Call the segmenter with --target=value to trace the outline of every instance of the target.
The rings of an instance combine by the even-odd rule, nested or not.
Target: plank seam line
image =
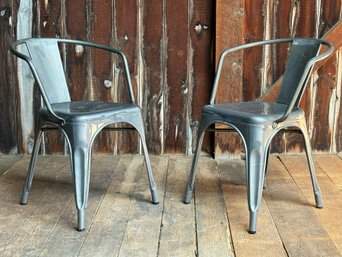
[[[333,184],[335,185],[335,183],[332,177],[327,173],[326,172],[324,168],[319,165],[320,164],[315,162],[314,165],[319,167],[325,175],[329,180]]]
[[[81,252],[86,241],[90,232],[92,227],[93,227],[95,219],[97,215],[102,204],[103,200],[107,194],[108,191],[111,185],[111,183],[113,179],[114,175],[116,171],[117,170],[113,169],[112,170],[109,182],[101,197],[101,198],[98,204],[94,214],[92,218],[88,229],[87,230],[86,234],[79,250],[77,256],[80,256]],[[89,189],[90,191],[90,188]]]
[[[139,174],[138,172],[137,175],[134,180],[134,186],[132,192],[129,194],[128,195],[130,198],[130,204],[129,209],[127,215],[127,220],[125,226],[125,231],[123,234],[118,251],[116,256],[120,256],[120,254],[125,237],[127,233],[127,227],[130,220],[130,217],[133,206],[133,204],[135,201],[134,194],[135,196],[137,185],[142,175],[142,172],[144,167],[144,163],[141,163],[141,166],[139,170]],[[134,160],[133,158],[132,160]]]
[[[159,235],[158,239],[157,252],[157,257],[159,256],[160,252],[160,246],[161,238],[163,227],[164,213],[165,207],[165,203],[167,188],[167,184],[169,173],[169,160],[170,162],[169,156],[167,160],[165,179],[164,186],[163,203],[161,216],[160,221]]]
[[[193,191],[193,204],[194,212],[195,228],[195,246],[196,244],[195,255],[197,257],[199,257],[199,246],[198,229],[197,215],[196,200],[196,185]]]
[[[278,154],[276,158],[281,162],[281,163],[284,167],[293,181],[294,183],[297,187],[301,193],[306,202],[308,202],[300,187],[297,184],[294,178],[291,173],[290,173],[288,168]],[[289,255],[289,254],[284,243],[284,242],[283,238],[282,238],[277,225],[274,221],[272,213],[268,205],[267,201],[265,201],[267,208],[268,208],[271,215],[271,217],[279,235],[279,236],[281,239],[283,247],[287,255],[288,257]]]
[[[236,256],[236,253],[234,245],[234,239],[233,239],[231,226],[229,218],[228,207],[225,200],[224,199],[222,186],[222,182],[220,173],[219,164],[216,160],[216,169],[218,170],[217,174],[218,172],[219,191],[222,198],[222,202],[223,202],[226,214],[225,217],[226,217],[229,230],[230,244],[231,247],[235,256]]]

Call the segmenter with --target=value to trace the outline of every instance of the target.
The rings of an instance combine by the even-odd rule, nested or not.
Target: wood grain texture
[[[187,133],[187,137],[190,137],[187,147],[194,149],[197,136],[197,129],[199,122],[203,105],[209,103],[209,100],[215,65],[213,55],[213,41],[215,26],[213,14],[215,9],[215,5],[213,1],[209,1],[193,0],[193,6],[192,15],[189,28],[191,48],[189,51],[192,51],[192,63],[188,63],[188,70],[191,69],[191,74],[187,75],[193,80],[189,83],[191,98],[187,100],[191,102],[187,105],[191,105],[191,117],[189,117],[188,125],[191,131],[191,135]],[[202,146],[202,150],[209,153],[213,152],[213,147],[214,133],[207,133],[204,138]]]
[[[58,37],[64,37],[64,33],[63,28],[64,18],[62,14],[62,1],[40,1],[37,7],[39,16],[37,20],[39,21],[37,28],[37,34],[41,37],[53,38]],[[41,146],[42,152],[49,154],[54,153],[64,153],[64,137],[62,133],[58,131],[50,131],[48,132],[44,132],[44,139]],[[35,88],[35,92],[36,96],[35,98],[36,112],[41,106],[41,102],[37,88]],[[62,52],[63,59],[65,57]]]
[[[75,207],[69,161],[69,157],[57,155],[39,156],[29,202],[26,206],[19,205],[20,196],[30,158],[26,155],[21,158],[10,156],[0,158],[0,167],[10,167],[5,174],[0,175],[0,256],[132,256],[259,256],[340,256],[342,252],[341,243],[341,221],[340,217],[342,196],[341,156],[333,155],[314,155],[316,171],[323,195],[324,209],[314,208],[314,198],[307,163],[304,155],[290,156],[271,156],[270,161],[267,187],[264,191],[258,218],[258,231],[254,236],[247,233],[248,212],[246,197],[244,162],[240,160],[230,161],[217,161],[205,156],[201,158],[196,182],[195,197],[188,206],[181,203],[186,183],[184,172],[190,168],[191,158],[178,155],[151,156],[151,162],[157,184],[160,201],[160,205],[152,205],[142,156],[134,155],[113,156],[109,155],[94,155],[93,160],[93,170],[90,181],[90,197],[86,215],[87,229],[82,233],[75,231]]]
[[[315,206],[309,205],[294,181],[292,179],[287,170],[292,168],[283,165],[279,159],[271,158],[269,168],[270,174],[266,191],[264,195],[269,209],[271,213],[273,220],[277,226],[278,233],[282,239],[286,251],[289,256],[339,256],[340,254],[332,240],[324,228],[320,224],[316,216],[311,210]],[[309,184],[310,179],[306,180]]]
[[[123,51],[126,55],[131,76],[132,84],[137,103],[139,101],[138,94],[139,88],[138,88],[139,56],[139,51],[141,51],[141,43],[139,40],[139,30],[144,28],[138,27],[139,5],[139,1],[115,1],[115,17],[114,21],[115,27],[115,40],[114,45]],[[139,139],[136,133],[132,132],[125,132],[120,134],[119,132],[117,144],[117,153],[136,153],[140,150],[137,146],[139,145]],[[118,84],[117,85],[117,99],[121,102],[129,102],[129,96],[127,86],[124,81],[123,74],[123,69],[119,68],[120,75]]]
[[[244,4],[244,0],[225,1],[221,0],[216,2],[216,31],[215,40],[216,44],[215,51],[215,59],[217,64],[220,55],[225,49],[244,43],[244,22],[245,17]],[[241,51],[233,53],[226,57],[222,70],[223,70],[219,84],[216,100],[217,103],[224,102],[237,102],[243,100],[242,80],[243,58],[243,54]],[[215,133],[215,158],[227,153],[240,154],[242,148],[241,139],[235,135],[229,133],[225,134],[219,133]]]
[[[91,53],[92,77],[92,82],[89,90],[91,90],[91,100],[113,101],[112,92],[116,85],[114,85],[113,62],[117,57],[107,52],[95,49],[93,49]],[[111,46],[113,36],[112,35],[113,9],[112,1],[106,1],[92,0],[92,9],[91,30],[90,41],[107,46]],[[100,132],[94,142],[94,151],[101,152],[112,153],[116,143],[117,142],[115,133],[104,132]]]
[[[12,16],[16,14],[11,1],[7,0],[0,2],[0,30],[2,35],[0,41],[0,55],[2,60],[0,64],[0,107],[2,114],[0,120],[0,132],[1,136],[0,141],[0,152],[8,153],[10,152],[14,153],[18,152],[18,137],[16,136],[17,130],[16,114],[17,110],[16,101],[16,97],[17,85],[15,73],[15,64],[13,56],[11,55],[9,47],[12,40],[12,35],[15,33],[12,25]]]
[[[186,147],[186,121],[187,99],[187,91],[189,86],[187,65],[188,59],[188,40],[189,18],[189,0],[179,2],[166,1],[166,10],[167,36],[167,61],[166,59],[167,69],[166,73],[167,79],[167,85],[169,89],[164,100],[166,105],[165,128],[166,137],[165,138],[165,152],[185,153]],[[177,14],[177,20],[173,16]]]
[[[145,74],[144,83],[144,99],[143,103],[145,127],[146,127],[146,139],[149,150],[153,153],[160,154],[164,152],[164,148],[165,126],[164,122],[165,108],[164,100],[167,89],[166,86],[166,68],[165,62],[166,46],[167,40],[165,35],[166,31],[165,16],[164,10],[165,6],[164,2],[157,0],[151,0],[149,3],[144,5],[144,36],[143,40],[144,50]]]
[[[228,161],[220,161],[218,163],[218,171],[220,176],[222,192],[227,210],[230,227],[231,231],[232,241],[234,244],[234,249],[236,256],[287,256],[286,252],[282,244],[281,236],[278,234],[277,227],[272,218],[268,205],[264,199],[262,199],[260,209],[258,213],[258,219],[257,234],[253,235],[248,234],[248,219],[249,215],[247,203],[247,197],[245,181],[245,166],[244,162],[240,160]]]

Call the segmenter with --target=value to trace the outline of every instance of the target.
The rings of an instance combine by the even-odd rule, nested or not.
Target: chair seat
[[[219,115],[227,121],[233,121],[242,122],[250,124],[267,124],[271,123],[281,117],[286,111],[287,105],[278,103],[252,102],[239,102],[235,103],[227,103],[211,105],[206,105],[203,109],[203,113]],[[294,119],[297,117],[302,117],[304,114],[303,110],[295,107],[288,118],[289,119]]]
[[[140,111],[140,107],[135,104],[125,104],[109,102],[93,101],[78,101],[74,102],[69,102],[57,103],[50,105],[56,114],[62,118],[64,118],[66,122],[80,123],[85,122],[93,122],[96,120],[101,120],[101,122],[105,122],[108,119],[112,119],[114,115],[118,116],[122,116],[131,115],[132,113],[136,113]],[[47,109],[43,108],[39,112],[46,117],[50,117],[51,116]]]

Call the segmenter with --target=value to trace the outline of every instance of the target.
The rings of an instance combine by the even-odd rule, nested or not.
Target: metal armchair
[[[241,137],[244,144],[246,156],[247,192],[248,205],[250,214],[248,232],[253,234],[256,233],[257,215],[261,199],[267,165],[270,144],[273,137],[281,130],[287,127],[296,127],[301,131],[303,136],[307,158],[310,170],[312,184],[317,208],[323,208],[321,193],[316,178],[313,160],[311,154],[311,147],[307,129],[304,111],[298,107],[301,98],[308,82],[313,65],[317,62],[329,56],[333,50],[333,46],[329,42],[318,39],[291,38],[287,39],[276,39],[250,43],[225,50],[220,57],[210,100],[210,104],[203,107],[202,112],[201,119],[198,130],[198,136],[190,174],[184,197],[184,203],[190,203],[195,183],[196,168],[198,161],[205,130],[211,125],[215,123],[219,123],[228,125],[237,131]],[[285,71],[281,88],[276,102],[261,102],[215,103],[215,99],[223,63],[225,57],[229,54],[236,51],[252,47],[261,46],[268,44],[277,44],[280,43],[290,43],[291,48]],[[319,54],[321,45],[325,45],[324,52]]]
[[[28,171],[26,182],[22,193],[21,204],[27,204],[30,190],[31,187],[43,129],[48,124],[56,126],[64,134],[70,150],[71,164],[74,186],[74,191],[77,210],[77,230],[81,231],[85,229],[84,212],[87,205],[89,189],[89,183],[91,167],[91,154],[92,144],[97,134],[105,127],[110,124],[123,122],[131,124],[137,131],[140,135],[142,148],[145,159],[146,167],[152,198],[152,203],[158,204],[157,188],[152,173],[147,147],[145,141],[145,135],[141,109],[135,102],[127,61],[124,53],[119,50],[109,47],[97,44],[77,40],[45,38],[33,38],[15,41],[11,45],[11,49],[14,54],[27,62],[33,74],[44,102],[44,107],[40,108],[37,119],[37,123],[33,151]],[[105,51],[118,55],[123,62],[130,100],[129,104],[109,102],[91,101],[81,101],[75,102],[70,99],[69,93],[59,50],[59,44],[70,44],[99,49]]]

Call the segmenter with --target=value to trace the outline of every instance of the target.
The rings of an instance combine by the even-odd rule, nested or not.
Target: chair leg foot
[[[249,226],[248,233],[251,234],[255,234],[256,232],[256,228],[257,216],[257,212],[250,212],[250,217]]]
[[[186,189],[183,202],[185,204],[189,204],[192,198],[192,190]]]
[[[84,210],[77,210],[77,225],[76,230],[79,231],[84,231],[85,229],[84,214]]]
[[[151,189],[152,203],[156,205],[157,204],[159,204],[158,193],[156,188],[153,188]]]
[[[28,203],[29,191],[24,189],[24,191],[23,191],[20,203],[22,205],[26,205]]]
[[[320,191],[316,191],[315,193],[314,191],[315,197],[316,207],[321,209],[322,207],[323,209],[323,203],[321,193]]]

